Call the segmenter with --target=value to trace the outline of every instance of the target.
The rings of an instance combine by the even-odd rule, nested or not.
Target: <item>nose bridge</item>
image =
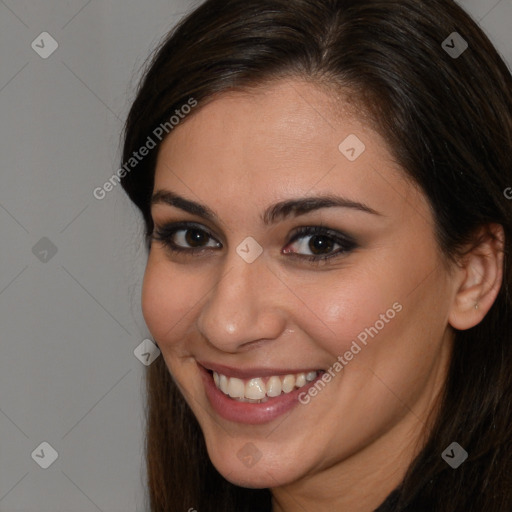
[[[262,284],[270,279],[271,275],[262,257],[250,263],[246,261],[234,251],[226,261],[225,271],[219,273],[214,286],[207,298],[198,317],[197,326],[202,335],[220,349],[227,351],[236,351],[240,346],[257,340],[277,338],[285,328],[285,321],[283,313],[274,299],[271,288]]]

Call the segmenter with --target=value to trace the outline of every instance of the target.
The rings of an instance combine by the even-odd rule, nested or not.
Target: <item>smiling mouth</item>
[[[279,375],[246,379],[231,377],[209,370],[208,372],[212,377],[216,387],[225,395],[239,402],[256,403],[264,403],[271,399],[291,392],[308,384],[316,379],[324,371],[320,370],[283,375]]]

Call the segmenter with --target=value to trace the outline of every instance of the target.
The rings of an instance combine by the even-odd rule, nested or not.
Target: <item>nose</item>
[[[252,263],[247,263],[235,253],[226,263],[224,272],[216,278],[215,285],[207,297],[197,318],[197,327],[200,333],[215,347],[225,352],[234,353],[244,349],[255,342],[275,340],[286,330],[286,316],[283,308],[284,302],[279,299],[279,288],[275,282],[276,278],[268,269],[262,256]]]

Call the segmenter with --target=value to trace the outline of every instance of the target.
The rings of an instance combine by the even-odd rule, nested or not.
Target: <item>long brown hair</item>
[[[503,512],[512,510],[512,315],[511,283],[512,203],[503,192],[512,186],[512,79],[508,68],[477,24],[453,0],[208,0],[197,8],[172,31],[149,64],[126,123],[123,163],[127,162],[163,122],[192,98],[199,103],[195,110],[218,93],[255,86],[286,76],[304,78],[320,85],[351,90],[387,141],[397,161],[428,198],[435,220],[438,245],[448,259],[454,259],[479,227],[498,222],[505,230],[505,271],[499,295],[483,321],[471,330],[455,332],[453,355],[437,417],[426,445],[411,465],[394,498],[380,509],[388,511],[425,510],[440,512],[469,511]],[[183,512],[192,508],[200,512],[271,511],[270,491],[238,488],[219,475],[208,458],[201,430],[160,356],[147,370],[147,463],[150,506],[152,512]],[[121,184],[143,215],[149,249],[153,224],[149,210],[158,146],[124,176]],[[441,452],[455,440],[470,454],[468,460],[454,471],[441,457]],[[456,31],[470,45],[462,55],[450,54],[442,43]]]

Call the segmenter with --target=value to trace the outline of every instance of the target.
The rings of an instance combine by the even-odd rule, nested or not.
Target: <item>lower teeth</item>
[[[262,399],[258,399],[238,398],[232,398],[235,400],[240,402],[255,403],[264,403],[268,401],[269,397],[267,396],[266,396]],[[228,396],[230,395],[225,395]]]

